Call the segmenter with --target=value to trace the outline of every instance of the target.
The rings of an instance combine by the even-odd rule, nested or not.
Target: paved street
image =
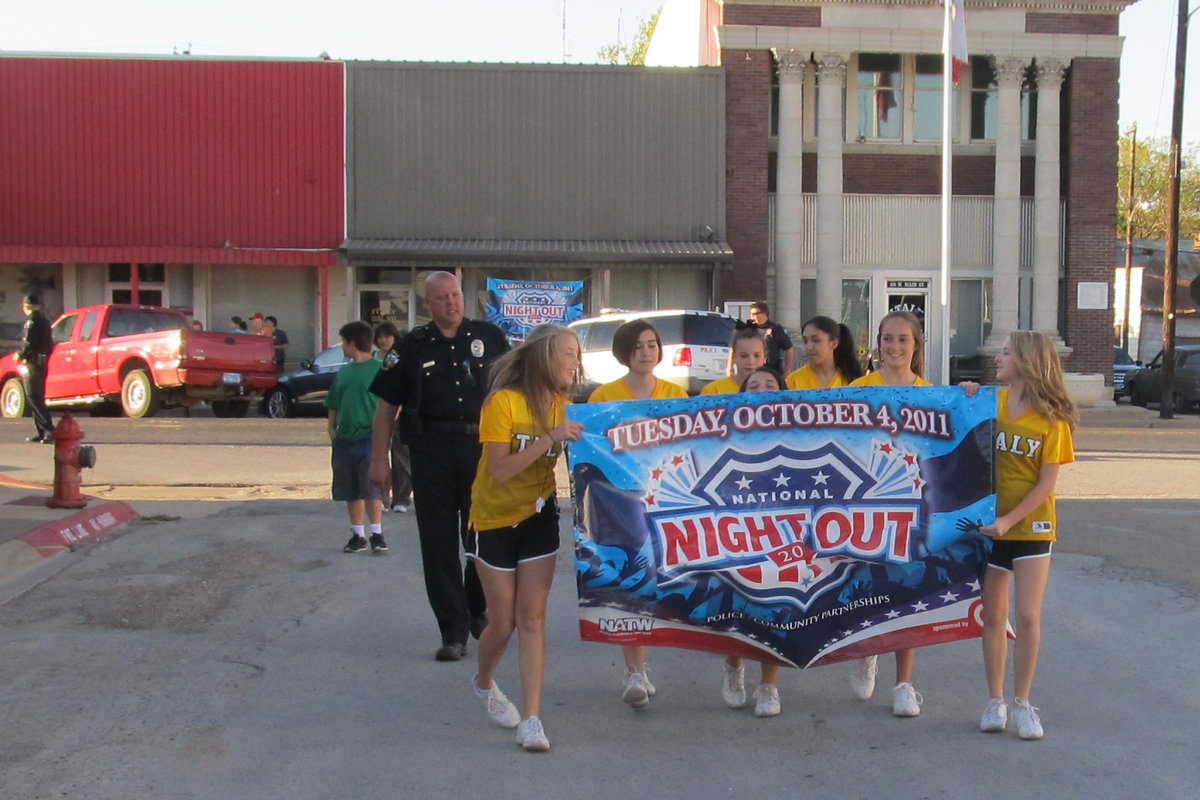
[[[619,702],[618,648],[578,641],[568,525],[550,606],[550,655],[543,718],[554,747],[547,755],[526,754],[487,720],[469,686],[474,663],[435,664],[436,631],[425,603],[412,516],[384,516],[391,551],[386,557],[343,556],[344,510],[324,497],[328,454],[321,420],[79,419],[99,457],[87,490],[132,504],[145,519],[55,559],[58,573],[0,607],[0,798],[270,798],[487,796],[720,797],[770,795],[861,798],[1196,797],[1200,701],[1194,689],[1200,645],[1200,524],[1200,419],[1153,428],[1131,409],[1114,424],[1100,418],[1079,433],[1080,463],[1063,471],[1063,542],[1056,552],[1044,624],[1044,647],[1035,697],[1048,731],[1040,744],[975,730],[985,695],[977,641],[921,650],[915,683],[925,699],[921,718],[903,721],[890,715],[890,659],[882,658],[880,687],[869,704],[852,699],[839,665],[782,675],[783,715],[769,721],[726,709],[719,698],[719,657],[664,648],[651,653],[657,696],[649,710],[635,713]],[[20,443],[26,422],[0,420],[0,474],[9,481],[48,482],[49,449]],[[515,650],[497,679],[516,700]]]

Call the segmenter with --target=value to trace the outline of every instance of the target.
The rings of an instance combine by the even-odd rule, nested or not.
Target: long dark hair
[[[831,338],[838,342],[833,354],[835,368],[848,383],[863,375],[863,368],[858,358],[852,332],[844,323],[835,322],[832,318],[820,315],[812,318],[804,323],[801,327],[801,332],[810,325],[825,333]]]

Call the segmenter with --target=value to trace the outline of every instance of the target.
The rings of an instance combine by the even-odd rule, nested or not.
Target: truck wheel
[[[1139,386],[1136,384],[1129,388],[1129,393],[1131,405],[1141,407],[1146,407],[1147,403]]]
[[[140,369],[136,369],[129,372],[125,377],[122,385],[121,398],[121,405],[124,412],[128,417],[134,418],[151,417],[157,412],[159,405],[158,391],[146,371]]]
[[[220,418],[241,418],[246,416],[250,405],[250,401],[236,400],[213,400],[211,404],[214,416]]]
[[[271,391],[267,396],[263,402],[263,413],[268,417],[274,419],[282,419],[290,417],[294,415],[294,411],[291,400],[287,392],[278,388]]]
[[[4,418],[16,418],[25,416],[28,412],[22,380],[14,377],[6,381],[0,391],[0,415]]]

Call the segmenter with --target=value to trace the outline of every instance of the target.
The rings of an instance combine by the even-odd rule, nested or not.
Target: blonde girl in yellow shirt
[[[904,311],[893,311],[884,316],[878,329],[877,346],[881,361],[881,369],[853,381],[850,386],[931,386],[923,379],[924,359],[924,334],[921,322],[915,315]],[[921,695],[911,685],[916,648],[907,648],[895,652],[896,672],[896,683],[893,689],[893,714],[902,717],[914,717],[920,714]],[[868,700],[873,694],[877,669],[877,655],[854,661],[850,678],[852,688],[859,699]]]
[[[740,391],[743,382],[749,374],[765,364],[767,351],[765,338],[760,330],[752,326],[744,326],[736,329],[731,341],[732,355],[735,371],[733,375],[710,382],[701,391],[702,395],[731,393]]]
[[[478,638],[478,671],[473,683],[492,720],[504,727],[517,729],[517,740],[527,751],[549,750],[550,744],[538,716],[546,658],[546,607],[554,573],[559,536],[554,469],[566,441],[580,438],[581,424],[565,418],[565,405],[580,372],[580,343],[575,332],[559,324],[535,327],[521,346],[499,358],[492,367],[491,392],[485,400],[480,416],[480,439],[484,447],[472,489],[471,528],[474,541],[469,557],[475,561],[487,603],[489,622]],[[496,685],[493,676],[514,631],[517,635],[524,710],[521,714]]]
[[[649,321],[637,319],[621,324],[613,334],[611,350],[615,358],[628,369],[627,375],[598,387],[590,395],[588,402],[680,398],[687,398],[687,393],[680,387],[655,375],[654,370],[663,359],[661,336]],[[623,683],[622,701],[634,708],[645,708],[656,693],[655,687],[649,680],[646,658],[648,648],[644,645],[621,645],[626,669]]]
[[[785,388],[800,390],[830,388],[846,386],[863,374],[863,369],[858,359],[852,333],[845,324],[839,323],[826,316],[816,316],[802,325],[802,347],[807,363],[787,376]]]
[[[997,381],[1008,386],[998,392],[996,456],[997,486],[997,518],[979,530],[994,540],[982,588],[983,618],[983,655],[989,698],[979,725],[983,732],[1001,732],[1007,728],[1008,708],[1004,700],[1010,584],[1015,587],[1014,716],[1020,739],[1039,740],[1045,734],[1036,710],[1029,701],[1040,645],[1041,610],[1049,574],[1051,549],[1057,529],[1054,489],[1060,465],[1074,461],[1072,432],[1079,415],[1066,389],[1060,360],[1052,342],[1040,332],[1018,331],[1007,337],[995,359]],[[962,386],[972,395],[979,384],[967,383]]]

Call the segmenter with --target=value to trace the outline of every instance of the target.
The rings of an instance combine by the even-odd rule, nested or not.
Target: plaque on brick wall
[[[1079,282],[1077,290],[1077,309],[1082,310],[1103,310],[1108,308],[1108,284],[1104,282]]]

